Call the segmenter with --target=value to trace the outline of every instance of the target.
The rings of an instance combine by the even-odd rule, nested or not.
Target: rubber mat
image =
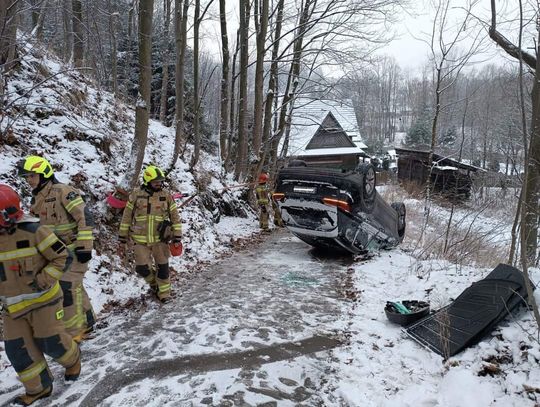
[[[439,310],[407,328],[407,333],[415,340],[445,358],[452,356],[477,343],[494,329],[496,325],[510,313],[521,305],[526,305],[527,296],[523,276],[519,270],[506,264],[499,264],[486,278],[471,285],[451,304]]]

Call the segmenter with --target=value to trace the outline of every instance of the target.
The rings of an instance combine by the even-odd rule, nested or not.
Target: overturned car
[[[406,212],[404,204],[400,202],[389,204],[376,192],[376,174],[372,164],[361,164],[354,170],[345,171],[336,169],[307,167],[302,161],[293,163],[279,172],[273,198],[279,207],[284,224],[292,233],[305,242],[315,247],[338,250],[358,254],[373,250],[395,247],[403,240],[406,225],[405,220]]]

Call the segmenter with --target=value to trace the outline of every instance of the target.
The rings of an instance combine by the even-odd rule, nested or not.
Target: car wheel
[[[400,243],[403,240],[405,232],[406,224],[406,208],[403,202],[395,202],[391,204],[391,206],[396,212],[398,217],[397,224],[398,234]]]
[[[366,163],[360,164],[357,168],[357,172],[361,175],[362,179],[362,183],[361,210],[367,213],[369,213],[373,210],[375,198],[376,190],[376,174],[374,166],[371,164]]]

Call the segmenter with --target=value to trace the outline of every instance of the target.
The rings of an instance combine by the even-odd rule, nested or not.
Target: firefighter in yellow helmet
[[[259,222],[260,228],[264,231],[269,231],[269,192],[267,183],[268,179],[268,175],[264,172],[259,175],[258,180],[258,184],[255,190],[256,195],[257,199],[257,203],[259,210]]]
[[[171,289],[168,260],[171,254],[168,243],[170,239],[174,244],[181,243],[182,227],[180,216],[176,203],[169,192],[163,189],[163,183],[166,179],[164,171],[154,165],[150,165],[144,169],[142,186],[134,190],[130,195],[120,224],[119,235],[120,246],[119,251],[120,255],[124,254],[128,236],[133,242],[136,267],[135,272],[143,277],[154,291],[160,301],[164,303],[170,301]],[[152,267],[155,261],[157,271]]]
[[[44,355],[48,355],[65,367],[65,380],[76,380],[79,376],[81,368],[79,347],[66,331],[63,323],[62,292],[58,281],[69,268],[72,259],[70,253],[49,227],[40,225],[39,220],[24,214],[20,206],[20,199],[17,193],[7,185],[0,185],[0,301],[3,305],[3,339],[7,356],[25,389],[25,393],[17,397],[13,402],[22,405],[28,405],[51,394],[53,378]]]
[[[49,225],[74,255],[73,263],[69,271],[62,275],[60,282],[64,296],[63,304],[64,310],[64,322],[67,330],[78,343],[85,338],[88,333],[92,331],[95,323],[95,315],[88,296],[83,284],[83,279],[88,267],[88,263],[92,256],[94,219],[77,189],[56,180],[51,164],[44,158],[39,156],[30,156],[17,163],[19,175],[25,178],[32,189],[33,198],[30,213],[39,218],[41,225]]]

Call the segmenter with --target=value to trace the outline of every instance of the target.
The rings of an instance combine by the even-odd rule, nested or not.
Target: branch
[[[496,9],[495,0],[491,0],[491,10],[492,16],[491,21],[491,25],[489,29],[489,36],[500,46],[501,46],[506,53],[518,60],[522,59],[528,66],[534,70],[536,69],[536,58],[528,52],[521,50],[507,39],[504,35],[497,31],[496,26]]]

